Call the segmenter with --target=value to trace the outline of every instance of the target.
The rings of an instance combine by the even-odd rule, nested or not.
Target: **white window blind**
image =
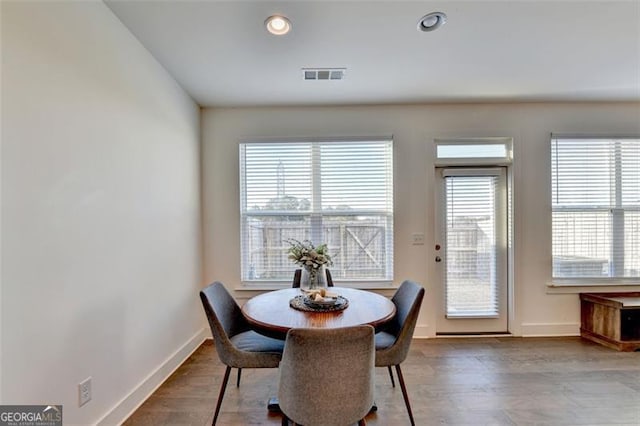
[[[499,313],[500,284],[504,278],[506,238],[505,220],[506,214],[506,199],[505,186],[500,181],[505,179],[503,169],[456,170],[452,169],[443,171],[445,182],[445,192],[446,244],[446,314],[448,318],[465,317],[497,317]]]
[[[288,239],[309,240],[316,244],[326,243],[334,263],[330,268],[334,280],[372,281],[381,280],[387,281],[393,279],[393,195],[392,140],[361,140],[355,141],[249,142],[240,144],[241,237],[242,255],[242,281],[291,281],[296,266],[287,257]]]
[[[640,282],[640,138],[592,138],[552,135],[551,146],[552,174],[553,279],[561,284],[563,280],[594,280],[600,283],[616,283],[627,280]]]

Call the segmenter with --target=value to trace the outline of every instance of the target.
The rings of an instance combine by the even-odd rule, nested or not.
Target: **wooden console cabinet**
[[[640,292],[630,292],[626,293],[580,293],[581,307],[581,336],[585,338],[620,351],[640,351]]]

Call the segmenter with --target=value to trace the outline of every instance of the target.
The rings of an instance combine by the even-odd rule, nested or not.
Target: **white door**
[[[436,327],[436,334],[495,333],[507,332],[507,270],[507,228],[507,188],[506,169],[502,167],[480,167],[476,168],[436,168],[436,180],[438,187],[436,234],[439,238],[435,253],[436,268],[440,276],[439,294],[440,306]]]

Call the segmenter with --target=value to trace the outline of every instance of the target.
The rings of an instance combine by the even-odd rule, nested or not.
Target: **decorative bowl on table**
[[[309,290],[302,289],[304,296],[304,300],[305,304],[312,305],[319,307],[325,307],[334,305],[337,302],[339,295],[330,291],[325,288],[318,288]]]
[[[338,297],[326,297],[328,296],[322,297],[323,296],[317,297],[313,297],[305,296],[304,301],[305,304],[312,307],[322,308],[336,305],[338,302]]]

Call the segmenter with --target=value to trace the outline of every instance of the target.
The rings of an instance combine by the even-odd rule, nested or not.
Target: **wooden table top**
[[[302,293],[299,288],[291,288],[268,292],[252,298],[243,305],[242,313],[247,320],[255,329],[263,334],[277,338],[284,339],[288,330],[294,328],[336,328],[368,324],[378,328],[392,319],[396,312],[395,305],[387,298],[376,293],[356,289],[339,287],[331,287],[330,291],[349,299],[349,305],[345,310],[336,312],[308,312],[300,311],[290,307],[289,300]]]

